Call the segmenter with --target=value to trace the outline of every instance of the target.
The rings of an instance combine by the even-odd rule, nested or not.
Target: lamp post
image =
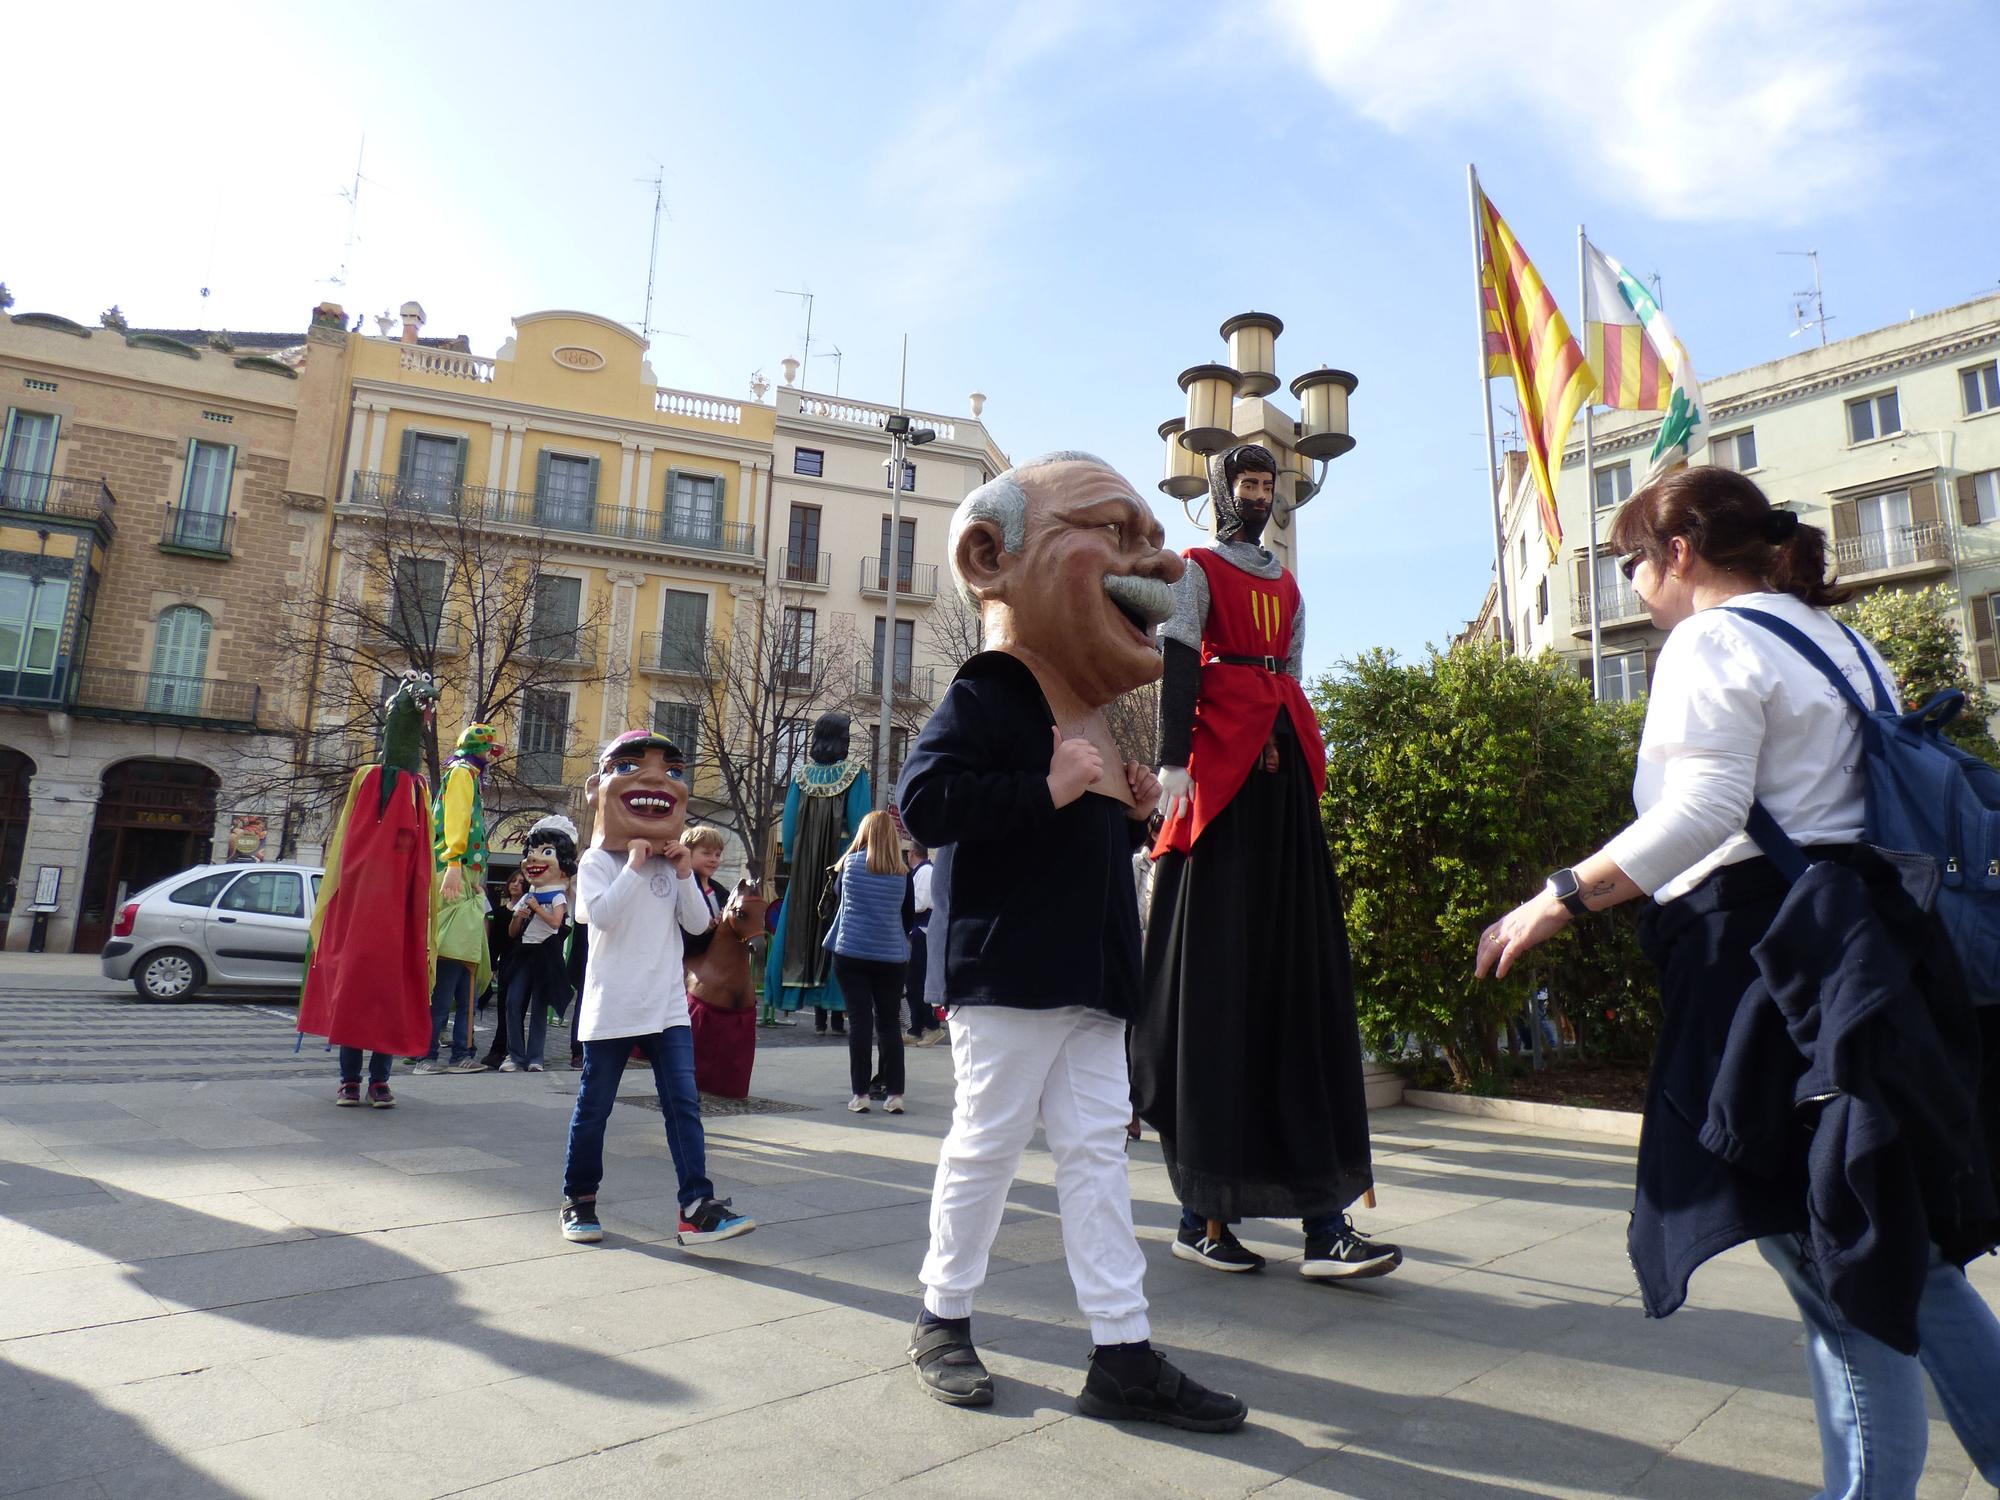
[[[1274,507],[1273,520],[1280,530],[1288,528],[1290,514],[1311,499],[1324,484],[1324,465],[1355,446],[1348,429],[1349,399],[1359,383],[1350,372],[1323,367],[1294,378],[1288,388],[1300,405],[1297,420],[1265,399],[1281,387],[1274,348],[1284,324],[1270,313],[1246,312],[1225,320],[1219,330],[1228,350],[1228,364],[1196,364],[1177,378],[1185,397],[1185,413],[1159,425],[1166,453],[1160,491],[1182,502],[1191,519],[1201,524],[1198,499],[1208,493],[1207,458],[1241,441],[1259,440],[1273,449],[1281,483],[1289,488]]]
[[[908,448],[937,440],[935,429],[915,427],[899,398],[899,410],[885,418],[885,430],[890,438],[891,450],[887,463],[891,495],[890,526],[882,566],[886,601],[882,644],[876,655],[875,668],[879,680],[878,723],[872,773],[877,808],[887,808],[893,791],[886,783],[896,686],[895,677],[897,602],[900,579],[900,500]],[[886,670],[881,657],[889,658]]]

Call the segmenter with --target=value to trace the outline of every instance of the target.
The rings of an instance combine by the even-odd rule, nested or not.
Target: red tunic
[[[1185,552],[1189,562],[1204,569],[1210,602],[1201,641],[1201,672],[1189,765],[1193,788],[1192,809],[1166,822],[1154,851],[1155,858],[1171,850],[1186,854],[1243,785],[1269,739],[1278,712],[1287,711],[1319,795],[1325,789],[1325,753],[1316,717],[1300,683],[1283,670],[1301,603],[1298,585],[1287,569],[1274,579],[1258,578],[1232,565],[1212,548],[1196,547]],[[1215,659],[1221,656],[1269,658],[1275,666],[1228,664]]]

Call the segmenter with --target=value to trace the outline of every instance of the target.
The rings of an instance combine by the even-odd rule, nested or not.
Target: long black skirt
[[[1342,1211],[1373,1185],[1362,1064],[1342,906],[1302,748],[1281,714],[1278,771],[1253,770],[1241,791],[1205,829],[1192,855],[1168,854],[1156,863],[1144,962],[1144,1004],[1130,1041],[1134,1106],[1160,1134],[1171,1181],[1182,1204],[1206,1218],[1305,1217]]]

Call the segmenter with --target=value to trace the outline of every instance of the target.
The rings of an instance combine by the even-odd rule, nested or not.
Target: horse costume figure
[[[435,711],[437,688],[427,675],[406,672],[387,703],[379,762],[356,770],[326,850],[324,874],[309,931],[308,958],[297,1029],[339,1045],[394,1056],[419,1056],[429,1043],[429,997],[433,980],[436,909],[433,882],[431,800],[420,768],[424,727]]]
[[[768,903],[752,881],[739,880],[716,925],[704,939],[689,939],[686,974],[695,1052],[697,1085],[702,1093],[731,1098],[747,1098],[755,1054],[756,994],[751,975],[750,942],[764,933]]]

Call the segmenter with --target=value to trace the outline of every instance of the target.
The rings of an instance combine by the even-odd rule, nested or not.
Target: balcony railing
[[[631,507],[620,507],[554,495],[471,486],[420,485],[391,474],[357,472],[350,489],[350,503],[388,510],[440,515],[459,515],[471,520],[644,543],[681,550],[754,558],[756,554],[755,525]]]
[[[594,626],[538,631],[531,622],[529,635],[520,648],[525,657],[547,665],[579,671],[593,670],[598,662],[598,635]]]
[[[95,522],[107,536],[115,532],[113,517],[115,498],[102,479],[72,478],[43,473],[11,469],[0,472],[0,510]]]
[[[929,666],[917,667],[899,664],[894,673],[894,695],[898,700],[928,703],[933,701],[935,669]],[[879,698],[882,694],[882,674],[879,664],[871,654],[856,663],[855,676],[856,695]]]
[[[233,549],[234,515],[168,505],[160,545],[176,551],[223,557],[231,556]]]
[[[800,399],[800,415],[831,421],[885,429],[888,419],[895,414],[893,409],[833,398],[802,395]],[[955,438],[955,425],[947,419],[910,412],[910,424],[913,429],[935,431],[941,440],[950,441]]]
[[[1939,522],[1924,522],[1834,539],[1834,558],[1838,575],[1849,577],[1878,571],[1922,567],[1947,566],[1953,561],[1953,543],[1949,531]]]
[[[87,666],[79,671],[74,707],[77,712],[102,716],[193,722],[247,728],[255,726],[261,691],[259,684],[181,675]]]
[[[796,585],[824,587],[830,585],[832,554],[825,552],[801,552],[788,549],[779,563],[778,576],[781,583]]]
[[[703,677],[709,668],[710,637],[705,633],[693,636],[683,633],[654,632],[645,632],[641,638],[641,650],[638,666],[643,673]]]
[[[455,351],[407,344],[400,347],[399,368],[406,371],[438,375],[480,383],[490,383],[494,377],[495,359]]]
[[[898,596],[923,601],[935,600],[937,591],[937,565],[912,563],[896,568],[896,585]],[[860,561],[860,589],[865,594],[886,595],[889,569],[885,560],[878,557],[867,557]]]
[[[705,420],[727,425],[740,425],[742,420],[741,404],[723,398],[658,387],[655,392],[655,409],[658,413]]]
[[[1615,587],[1601,591],[1599,597],[1599,626],[1622,623],[1636,619],[1650,619],[1650,612],[1632,589],[1621,582]],[[1571,603],[1571,623],[1573,628],[1587,631],[1590,625],[1590,597],[1586,593],[1573,596]]]

